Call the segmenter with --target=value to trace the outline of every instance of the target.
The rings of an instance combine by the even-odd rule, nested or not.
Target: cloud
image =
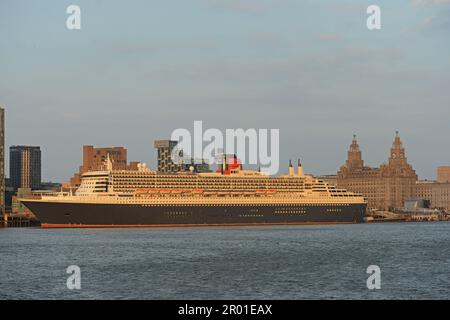
[[[450,0],[412,0],[413,4],[416,5],[443,5],[450,4]]]
[[[338,34],[334,33],[326,33],[322,34],[319,34],[318,37],[320,40],[325,41],[337,41],[342,40],[342,36]]]
[[[243,39],[247,45],[255,46],[261,48],[271,49],[282,46],[284,48],[290,47],[290,42],[280,34],[278,33],[267,31],[261,31],[263,32],[258,32],[244,36]]]
[[[208,4],[216,8],[223,9],[230,11],[241,13],[254,15],[258,15],[263,14],[267,12],[269,7],[266,1],[260,0],[208,0]]]
[[[113,52],[120,53],[145,53],[168,52],[177,52],[190,50],[195,51],[211,50],[217,47],[217,45],[213,40],[198,38],[190,38],[188,39],[179,38],[175,39],[159,40],[153,42],[128,40],[121,40],[106,44],[107,47],[113,50]]]

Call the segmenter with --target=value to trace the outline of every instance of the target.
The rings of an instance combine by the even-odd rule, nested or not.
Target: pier
[[[439,221],[450,221],[450,215],[447,213],[438,212],[440,213],[417,213],[419,212],[412,213],[404,212],[406,213],[401,213],[386,211],[367,211],[366,222],[416,222]]]
[[[31,215],[17,214],[2,214],[4,215],[0,215],[0,228],[11,228],[30,227],[39,226],[40,224],[36,219],[35,217]]]

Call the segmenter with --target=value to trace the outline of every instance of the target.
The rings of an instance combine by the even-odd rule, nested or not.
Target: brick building
[[[445,183],[450,182],[450,166],[439,166],[437,170],[437,182],[441,183]]]
[[[78,187],[81,182],[81,175],[86,172],[90,171],[103,170],[105,169],[105,161],[108,155],[112,161],[114,171],[115,170],[137,170],[137,162],[132,162],[128,165],[127,158],[127,149],[122,147],[115,147],[95,148],[90,145],[84,145],[83,148],[83,164],[79,168],[79,172],[74,175],[70,180],[70,186],[74,187]]]

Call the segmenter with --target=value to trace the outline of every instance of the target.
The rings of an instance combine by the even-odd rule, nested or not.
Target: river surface
[[[450,222],[430,223],[382,223],[343,225],[249,227],[123,229],[66,229],[14,228],[0,229],[0,299],[450,299]],[[67,268],[72,265],[80,266],[81,290],[68,290],[67,285]],[[380,268],[381,289],[367,289],[367,268],[373,264]]]

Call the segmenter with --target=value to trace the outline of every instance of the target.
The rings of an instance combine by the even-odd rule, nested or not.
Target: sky
[[[164,1],[70,0],[46,0],[40,1],[0,0],[0,106],[6,109],[6,145],[37,145],[42,147],[43,181],[67,181],[82,163],[82,145],[109,146],[126,146],[129,160],[146,162],[154,169],[156,162],[153,140],[169,138],[173,130],[180,128],[192,129],[194,120],[202,120],[204,128],[276,128],[280,130],[280,153],[281,171],[286,171],[288,160],[302,157],[306,172],[317,174],[334,174],[344,162],[353,134],[357,134],[366,164],[375,167],[387,160],[395,132],[399,130],[410,162],[422,178],[434,179],[437,165],[450,165],[450,0],[303,0],[168,0]],[[367,7],[373,3],[381,7],[381,30],[367,30]],[[81,30],[68,30],[66,7],[76,3],[81,9]]]

